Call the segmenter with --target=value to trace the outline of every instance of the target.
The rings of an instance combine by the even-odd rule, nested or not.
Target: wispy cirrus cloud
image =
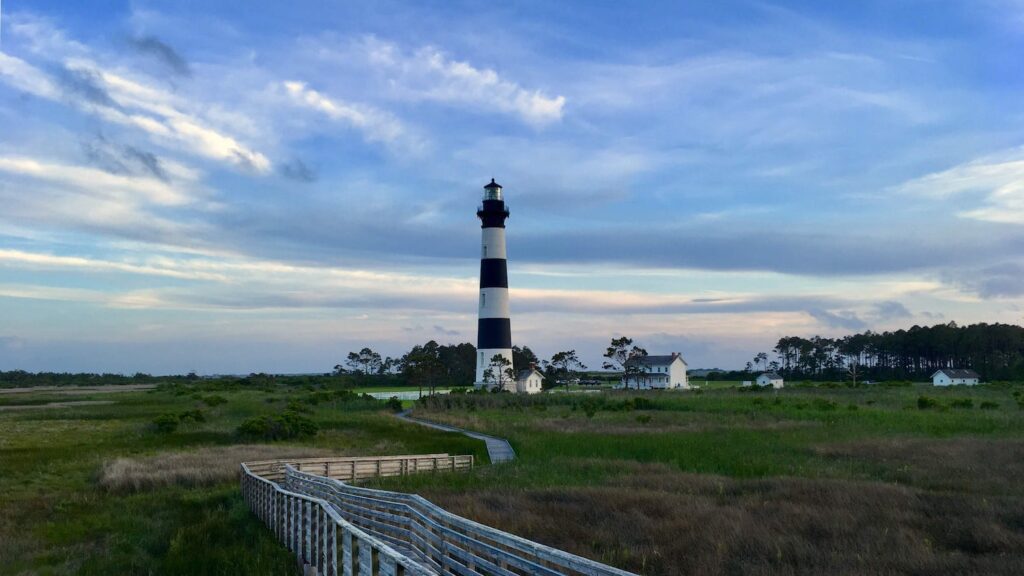
[[[184,99],[157,85],[101,65],[93,59],[97,56],[83,45],[67,39],[64,33],[42,18],[21,16],[12,27],[13,36],[24,38],[32,53],[47,60],[56,71],[51,73],[23,59],[0,52],[0,80],[19,90],[41,98],[69,105],[112,123],[140,130],[159,143],[172,146],[184,151],[266,174],[270,167],[270,161],[264,154],[242,143],[235,137],[215,127]]]
[[[374,107],[347,102],[340,99],[330,97],[310,87],[306,83],[297,81],[286,81],[281,85],[293,105],[308,109],[324,115],[333,120],[343,122],[361,131],[368,141],[407,145],[411,148],[418,148],[422,145],[408,131],[401,121],[392,115]]]
[[[526,88],[502,75],[498,71],[455,58],[434,46],[426,46],[413,50],[407,50],[395,43],[370,35],[340,50],[331,46],[319,46],[317,52],[320,57],[337,60],[359,59],[370,69],[371,75],[380,77],[382,87],[390,98],[398,100],[427,101],[456,106],[467,106],[480,111],[511,115],[530,125],[538,128],[560,121],[563,117],[566,105],[566,97],[562,95],[550,96],[543,90]]]
[[[913,179],[894,188],[896,192],[940,200],[970,195],[980,199],[980,207],[960,209],[957,214],[964,218],[1008,224],[1024,224],[1024,146],[976,159],[950,168]]]

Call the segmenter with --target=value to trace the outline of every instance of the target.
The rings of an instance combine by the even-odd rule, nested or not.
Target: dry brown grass
[[[622,462],[629,470],[611,484],[599,487],[522,490],[488,490],[459,494],[443,493],[425,494],[438,504],[466,517],[575,553],[646,574],[1024,574],[1024,499],[1018,496],[979,497],[939,493],[885,483],[814,479],[780,478],[760,480],[736,480],[718,476],[683,473],[667,465]]]
[[[913,439],[879,439],[821,446],[816,449],[819,454],[837,458],[850,458],[877,467],[882,475],[898,482],[931,489],[983,494],[1024,494],[1024,440],[958,438],[939,440]]]
[[[198,449],[185,452],[169,452],[141,458],[118,458],[104,462],[99,473],[98,484],[104,489],[114,492],[124,492],[144,490],[174,485],[191,486],[211,485],[233,479],[238,475],[240,462],[289,458],[310,457],[330,455],[330,451],[305,447],[262,445],[233,445]]]

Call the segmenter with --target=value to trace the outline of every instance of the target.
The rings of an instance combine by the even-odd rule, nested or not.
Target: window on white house
[[[481,305],[482,307],[486,306],[486,293],[481,293]]]

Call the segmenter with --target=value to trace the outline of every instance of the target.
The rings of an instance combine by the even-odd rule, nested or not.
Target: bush
[[[940,405],[939,401],[933,398],[927,396],[921,395],[917,400],[917,407],[922,410],[929,409],[938,408]]]
[[[964,409],[968,409],[973,408],[973,400],[970,398],[957,398],[952,400],[949,404],[951,408]]]
[[[819,398],[814,400],[813,404],[815,409],[823,411],[831,411],[836,409],[838,405],[836,402],[826,399]]]
[[[313,410],[310,407],[295,399],[287,401],[286,409],[287,411],[297,413],[309,413]]]
[[[178,418],[181,423],[202,423],[206,421],[204,414],[200,410],[196,409],[194,410],[184,411],[179,414]]]
[[[651,410],[655,409],[655,403],[648,398],[640,397],[633,397],[633,405],[636,410]]]
[[[998,403],[990,401],[985,401],[980,404],[980,408],[984,410],[991,410],[998,409],[1000,405]]]
[[[153,423],[157,431],[161,433],[172,433],[177,429],[179,422],[179,416],[172,414],[162,414],[154,419]]]
[[[215,407],[227,403],[227,399],[225,397],[218,395],[211,395],[203,398],[203,403],[210,407]]]
[[[637,422],[641,423],[642,424],[646,424],[650,422],[652,418],[650,415],[646,414],[641,414],[636,417]]]
[[[403,410],[402,403],[397,397],[393,396],[386,401],[386,406],[394,412],[399,412]]]
[[[276,416],[267,415],[250,418],[244,421],[237,429],[239,434],[246,437],[268,440],[278,440],[312,436],[316,435],[319,429],[318,425],[310,419],[290,411]]]

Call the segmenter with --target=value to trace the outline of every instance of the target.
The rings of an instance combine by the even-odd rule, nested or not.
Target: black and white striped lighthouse
[[[482,204],[476,213],[481,221],[482,235],[477,351],[476,388],[485,386],[484,372],[490,367],[492,358],[499,354],[505,357],[511,365],[513,359],[512,350],[506,252],[505,221],[510,214],[503,201],[502,187],[492,179],[485,187]]]

